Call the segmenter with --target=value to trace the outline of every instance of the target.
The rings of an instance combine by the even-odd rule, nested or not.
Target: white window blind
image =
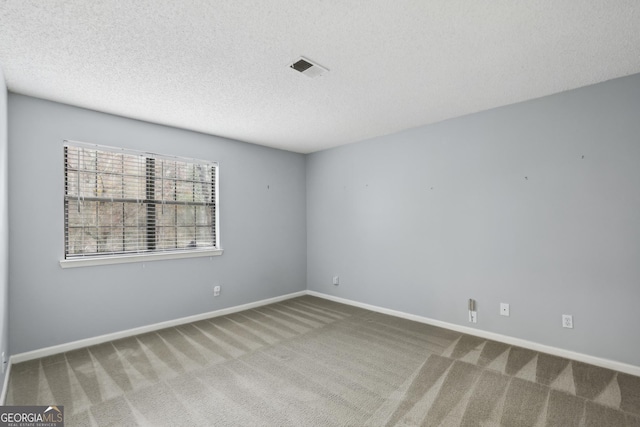
[[[217,185],[218,163],[155,154],[69,141],[64,142],[65,188],[64,208],[65,228],[65,259],[84,257],[151,253],[173,251],[195,251],[218,248],[217,211]]]

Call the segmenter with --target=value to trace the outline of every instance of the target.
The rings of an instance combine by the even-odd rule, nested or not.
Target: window
[[[219,254],[210,251],[221,252],[218,245],[217,184],[218,168],[217,163],[154,154],[75,142],[65,141],[64,148],[65,183],[64,211],[65,227],[65,261],[105,258],[122,259],[151,254],[198,256]]]

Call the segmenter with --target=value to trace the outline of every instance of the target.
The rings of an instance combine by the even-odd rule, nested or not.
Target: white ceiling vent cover
[[[317,77],[329,71],[328,69],[323,67],[316,63],[304,57],[300,57],[299,59],[290,64],[290,68],[291,68],[311,78]]]

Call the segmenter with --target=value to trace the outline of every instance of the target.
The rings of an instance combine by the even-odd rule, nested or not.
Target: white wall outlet
[[[564,314],[562,316],[562,324],[563,328],[573,328],[573,320],[572,315],[568,315]]]
[[[475,311],[469,311],[469,322],[473,323],[477,323],[477,312]]]
[[[339,276],[333,276],[333,285],[338,286],[340,284],[340,280]]]
[[[221,286],[215,286],[214,289],[214,297],[219,296],[221,291]]]
[[[510,314],[510,308],[508,303],[500,303],[500,315],[505,316],[509,316]]]

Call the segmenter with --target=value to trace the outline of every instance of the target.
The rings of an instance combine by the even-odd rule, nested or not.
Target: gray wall
[[[636,331],[640,318],[640,192],[640,74],[581,89],[305,156],[295,154],[118,117],[13,94],[9,94],[9,259],[10,349],[12,354],[303,290],[309,289],[466,326],[466,298],[478,300],[479,322],[477,328],[640,366],[640,340]],[[221,168],[221,237],[225,253],[221,257],[128,264],[62,270],[57,262],[63,257],[62,140],[69,139],[220,161]],[[0,177],[0,277],[0,308],[6,291],[6,204],[6,180]],[[7,144],[2,138],[4,87],[0,87],[0,162]],[[575,330],[561,329],[560,314],[574,314]],[[498,302],[511,303],[511,318],[498,316]],[[6,345],[6,317],[0,316],[2,341]],[[222,297],[213,299],[212,286],[223,285]],[[331,286],[332,275],[341,275],[341,286]]]
[[[109,115],[19,95],[9,94],[8,107],[9,140],[10,294],[10,349],[13,354],[282,295],[306,289],[305,159],[301,155]],[[220,234],[224,254],[218,257],[174,260],[68,269],[62,270],[58,263],[63,257],[63,170],[62,145],[65,138],[94,143],[218,161],[220,165]],[[213,299],[214,284],[222,285],[222,296]]]
[[[8,179],[7,166],[8,161],[7,124],[7,90],[2,69],[0,66],[0,352],[4,352],[8,359],[8,293],[8,229]],[[0,375],[0,384],[3,384],[4,378],[4,373]]]
[[[477,299],[479,320],[475,328],[640,366],[640,194],[640,74],[573,91],[476,114],[307,156],[307,233],[308,247],[307,286],[312,290],[469,327],[466,308],[468,297]],[[575,330],[561,329],[562,313],[573,314]],[[511,303],[511,317],[499,317],[499,302]],[[342,284],[334,288],[331,276],[340,275]]]

